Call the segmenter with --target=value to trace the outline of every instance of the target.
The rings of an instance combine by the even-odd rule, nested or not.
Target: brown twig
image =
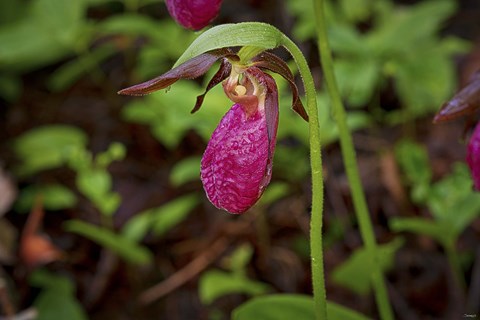
[[[198,274],[208,267],[212,263],[226,250],[230,241],[224,236],[219,238],[210,246],[206,249],[187,265],[165,280],[148,289],[141,294],[138,299],[139,302],[144,305],[149,304],[158,299],[164,296],[187,282],[192,279]]]

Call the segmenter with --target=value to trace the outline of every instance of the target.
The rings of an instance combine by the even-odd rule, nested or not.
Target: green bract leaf
[[[148,264],[152,259],[152,254],[148,249],[120,235],[113,233],[111,230],[103,228],[78,220],[70,220],[65,223],[64,226],[66,230],[83,236],[107,248],[117,254],[122,258],[129,262],[137,264]]]
[[[293,319],[298,320],[315,320],[314,303],[312,297],[304,295],[286,294],[279,294],[255,298],[250,300],[234,310],[232,320],[289,320]],[[368,320],[368,318],[354,311],[331,302],[327,302],[327,311],[330,320]]]
[[[266,50],[276,48],[282,44],[283,34],[276,28],[268,24],[257,22],[245,22],[234,24],[225,24],[214,27],[201,34],[186,50],[183,54],[177,61],[174,66],[175,67],[190,59],[208,51],[221,48],[243,46],[252,46],[262,48]]]

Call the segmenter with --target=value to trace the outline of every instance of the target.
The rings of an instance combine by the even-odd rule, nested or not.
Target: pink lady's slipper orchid
[[[172,17],[181,25],[186,28],[194,30],[199,30],[207,26],[218,14],[220,10],[222,0],[166,0],[167,9]]]
[[[480,71],[476,71],[473,75],[469,83],[450,100],[442,106],[440,110],[436,115],[433,123],[451,120],[466,115],[470,117],[466,125],[466,129],[470,128],[472,124],[472,116],[480,107]],[[480,191],[480,123],[478,123],[468,143],[467,150],[467,155],[466,159],[470,169],[474,184],[475,190]]]
[[[207,92],[222,81],[225,94],[235,103],[222,119],[212,135],[201,162],[201,179],[208,198],[216,207],[232,213],[243,213],[256,203],[269,183],[272,175],[272,163],[275,147],[278,122],[278,91],[274,79],[263,71],[268,70],[280,74],[289,82],[293,95],[293,109],[307,121],[308,117],[298,96],[298,91],[291,72],[285,62],[271,53],[264,52],[256,56],[246,65],[240,63],[239,57],[229,49],[220,49],[205,53],[193,58],[155,79],[121,90],[119,94],[143,95],[169,86],[180,79],[191,79],[205,74],[215,61],[221,59],[220,68],[207,85],[206,91],[198,97],[192,113],[200,108]]]

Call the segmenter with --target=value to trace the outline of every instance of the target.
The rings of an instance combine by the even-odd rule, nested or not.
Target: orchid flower
[[[178,23],[186,28],[194,30],[200,30],[209,24],[218,14],[220,10],[222,0],[166,0],[167,8],[170,14]]]
[[[221,60],[220,68],[207,85],[205,92],[198,96],[192,113],[196,112],[201,106],[208,91],[221,82],[225,93],[234,103],[215,129],[204,153],[201,163],[201,178],[205,192],[210,202],[218,208],[237,214],[245,212],[256,203],[271,180],[273,159],[275,148],[278,123],[278,90],[274,79],[264,71],[271,71],[279,74],[287,80],[292,91],[292,108],[308,122],[308,117],[299,98],[293,75],[285,62],[272,53],[263,52],[253,58],[247,63],[241,63],[240,57],[229,49],[218,49],[199,55],[158,77],[148,81],[119,91],[120,94],[133,95],[144,95],[168,87],[180,79],[191,79],[204,75],[217,60]]]

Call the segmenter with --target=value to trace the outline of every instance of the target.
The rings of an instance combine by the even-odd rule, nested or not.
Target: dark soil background
[[[155,255],[155,264],[142,268],[128,265],[90,241],[63,231],[62,221],[75,218],[98,222],[98,212],[83,197],[75,209],[45,214],[43,230],[65,254],[64,259],[48,264],[45,268],[75,279],[79,298],[92,320],[109,319],[129,320],[160,319],[175,320],[206,319],[217,309],[226,315],[249,297],[234,294],[221,298],[209,307],[202,306],[198,297],[198,277],[207,267],[220,267],[220,260],[242,243],[249,243],[256,249],[248,271],[250,278],[269,283],[278,292],[311,294],[309,257],[298,253],[295,247],[297,239],[308,235],[310,195],[310,181],[306,180],[295,187],[295,192],[271,205],[265,214],[258,215],[255,209],[241,216],[234,216],[217,210],[205,199],[186,220],[161,239],[147,238],[145,243]],[[188,134],[177,150],[170,152],[154,138],[147,127],[126,122],[118,115],[127,98],[116,95],[116,91],[127,85],[121,56],[117,55],[102,64],[109,81],[100,86],[87,75],[66,92],[52,93],[45,88],[44,82],[55,66],[31,72],[23,77],[24,92],[19,101],[13,105],[0,100],[0,159],[7,174],[16,162],[10,148],[10,141],[29,129],[46,124],[62,123],[76,126],[88,133],[92,153],[103,151],[113,141],[119,141],[127,147],[127,159],[111,164],[110,171],[114,178],[114,190],[120,193],[123,201],[114,221],[117,228],[139,211],[162,204],[189,191],[203,189],[199,180],[177,189],[169,185],[168,176],[173,165],[187,156],[202,154],[206,144],[194,132]],[[412,138],[427,146],[435,181],[449,173],[454,162],[464,160],[465,146],[462,140],[463,120],[457,120],[446,124],[432,125],[431,118],[417,120],[408,127],[375,127],[353,133],[360,170],[378,242],[386,243],[395,237],[388,227],[388,219],[403,214],[429,216],[425,208],[418,208],[410,201],[393,154],[393,144],[408,131]],[[480,316],[480,283],[471,282],[480,264],[480,220],[476,220],[462,235],[458,243],[458,252],[476,252],[474,267],[465,274],[470,290],[465,297],[455,289],[447,260],[439,245],[429,238],[405,233],[406,244],[397,253],[394,269],[387,275],[389,293],[398,319],[464,319],[466,301],[470,301],[475,318]],[[344,237],[329,244],[325,252],[326,275],[363,244],[354,220],[351,199],[338,144],[333,144],[323,151],[325,182],[325,233],[329,235],[333,222],[340,220],[344,228]],[[457,35],[474,42],[477,46],[468,56],[457,57],[459,86],[465,82],[469,74],[480,67],[480,3],[476,0],[460,1],[460,10],[449,22],[443,33]],[[291,24],[278,1],[250,1],[225,1],[218,23],[253,20],[270,22],[284,30]],[[12,251],[12,260],[1,267],[8,284],[6,291],[10,301],[3,299],[3,310],[10,305],[19,310],[28,308],[39,292],[26,282],[30,271],[17,256],[16,251]],[[327,276],[327,293],[330,300],[359,311],[374,318],[378,317],[372,295],[362,297],[331,283]],[[39,174],[19,184],[17,188],[36,182],[61,182],[74,188],[74,174],[67,169],[56,169]],[[12,210],[4,216],[20,235],[28,217]],[[319,79],[318,57],[313,42],[301,45]],[[165,15],[165,9],[159,9],[159,15]]]

